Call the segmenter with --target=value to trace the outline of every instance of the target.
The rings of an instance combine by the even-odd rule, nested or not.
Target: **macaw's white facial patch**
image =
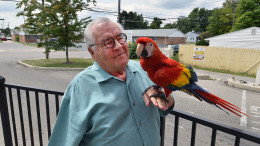
[[[148,42],[145,47],[145,48],[148,53],[147,57],[149,57],[153,55],[153,52],[152,54],[154,47],[153,43],[149,42]]]

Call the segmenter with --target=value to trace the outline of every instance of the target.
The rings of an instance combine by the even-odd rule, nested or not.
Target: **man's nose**
[[[122,44],[120,43],[115,39],[115,41],[114,39],[115,43],[114,50],[116,50],[122,48]]]

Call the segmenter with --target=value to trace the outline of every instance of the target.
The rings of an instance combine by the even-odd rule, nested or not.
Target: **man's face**
[[[99,65],[106,71],[110,73],[118,72],[123,70],[121,69],[125,69],[129,59],[129,51],[127,42],[121,44],[116,40],[116,36],[117,36],[121,33],[122,33],[115,23],[111,22],[107,24],[99,24],[95,26],[92,28],[93,36],[95,39],[95,43],[101,45],[96,45],[92,55],[93,59],[98,62]],[[112,48],[108,48],[104,45],[104,41],[111,37],[114,38],[115,43],[113,47]]]

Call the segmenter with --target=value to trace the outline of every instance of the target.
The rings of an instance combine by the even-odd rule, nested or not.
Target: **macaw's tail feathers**
[[[244,115],[248,116],[248,115],[240,111],[242,110],[238,107],[229,102],[226,101],[210,93],[201,91],[197,91],[200,95],[208,99],[208,100],[212,101],[213,104],[217,106],[218,105],[220,105],[217,107],[221,108],[219,106],[220,106],[239,116],[241,117],[240,113]]]
[[[197,99],[206,101],[207,103],[215,105],[215,106],[224,111],[227,113],[229,113],[222,109],[223,108],[241,117],[240,113],[244,115],[248,116],[248,115],[242,112],[240,108],[227,101],[224,100],[208,92],[196,84],[194,83],[191,88],[188,89],[188,91],[192,93],[194,97],[198,98]]]

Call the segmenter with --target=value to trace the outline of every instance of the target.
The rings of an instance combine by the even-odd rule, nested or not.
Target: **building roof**
[[[199,32],[189,32],[184,35],[189,36],[195,36],[197,37],[201,34]]]
[[[180,30],[176,29],[139,29],[135,30],[129,30],[132,31],[132,36],[140,36],[155,37],[186,37]],[[127,31],[129,31],[128,29]]]
[[[224,38],[234,36],[242,36],[246,34],[249,35],[251,35],[253,29],[254,30],[259,30],[257,31],[256,31],[256,35],[259,36],[260,34],[260,27],[252,27],[248,28],[232,32],[219,35],[205,39],[206,40],[210,40],[208,41],[215,39]]]
[[[243,29],[241,30],[228,33],[220,35],[205,39],[209,41],[209,46],[223,47],[242,48],[249,48],[260,49],[260,27],[251,27],[249,28]]]

